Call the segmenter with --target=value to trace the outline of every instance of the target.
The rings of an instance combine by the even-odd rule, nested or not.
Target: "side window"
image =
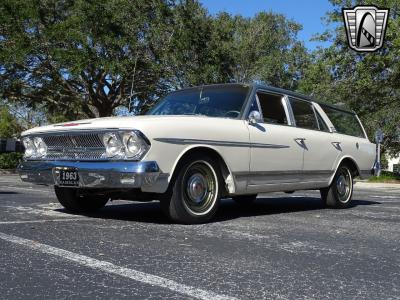
[[[263,93],[257,93],[257,95],[261,109],[261,113],[263,117],[265,123],[275,124],[288,125],[288,121],[282,101],[283,95],[278,95]]]
[[[326,132],[330,132],[330,131],[324,120],[322,118],[318,112],[319,111],[315,111],[316,114],[319,127],[320,130]]]
[[[365,138],[364,133],[360,124],[356,117],[356,115],[351,113],[336,109],[330,107],[325,105],[321,105],[322,108],[331,121],[335,128],[338,133],[344,134],[357,137]]]
[[[291,105],[294,117],[296,122],[296,126],[301,128],[319,130],[319,128],[315,114],[311,103],[305,101],[299,100],[293,98],[289,98],[290,100]]]

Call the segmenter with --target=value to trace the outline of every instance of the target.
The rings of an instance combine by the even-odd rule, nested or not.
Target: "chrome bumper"
[[[62,161],[24,161],[19,165],[17,169],[22,181],[45,185],[58,185],[56,170],[60,168],[72,168],[78,171],[79,179],[79,188],[139,188],[144,192],[164,193],[168,187],[168,180],[169,174],[162,173],[158,165],[155,161],[132,162],[114,162],[110,161],[98,162],[84,162]]]

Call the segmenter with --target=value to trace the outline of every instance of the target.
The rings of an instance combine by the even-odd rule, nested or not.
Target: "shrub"
[[[21,153],[13,152],[9,152],[11,153],[0,153],[0,169],[15,169],[19,163],[19,162],[22,158],[23,154]]]

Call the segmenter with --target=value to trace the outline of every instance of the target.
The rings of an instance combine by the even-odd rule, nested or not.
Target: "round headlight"
[[[47,152],[47,147],[45,143],[42,138],[38,137],[35,137],[33,141],[34,144],[36,149],[36,153],[38,157],[42,157],[46,156]]]
[[[33,141],[29,138],[24,138],[22,141],[25,148],[25,154],[24,152],[25,157],[33,157],[31,156],[35,155],[36,151]]]
[[[123,139],[124,144],[126,149],[126,153],[127,157],[134,157],[138,155],[142,152],[142,142],[140,138],[133,132],[128,133],[124,134]]]
[[[114,157],[122,154],[123,146],[120,140],[116,134],[114,133],[105,133],[103,137],[103,142],[106,148],[106,152],[108,157]]]

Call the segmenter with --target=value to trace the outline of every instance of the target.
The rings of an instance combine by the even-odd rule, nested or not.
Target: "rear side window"
[[[294,117],[296,122],[296,126],[302,128],[308,129],[319,130],[319,128],[317,120],[311,103],[291,98],[289,98],[290,100],[291,105]]]
[[[360,124],[356,117],[356,115],[351,113],[340,110],[335,109],[325,105],[321,105],[322,108],[331,121],[335,128],[338,133],[344,134],[357,137],[365,138],[364,133]]]

